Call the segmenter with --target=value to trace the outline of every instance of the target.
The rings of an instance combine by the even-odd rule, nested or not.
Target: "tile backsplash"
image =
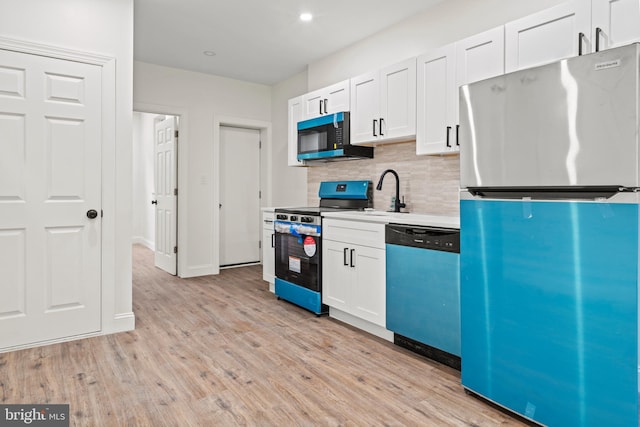
[[[376,146],[373,159],[352,160],[326,163],[308,168],[307,182],[308,202],[310,206],[317,206],[319,201],[317,192],[321,181],[348,180],[370,180],[375,187],[382,173],[387,169],[393,169],[398,173],[400,180],[400,197],[404,196],[407,207],[403,209],[413,213],[432,214],[459,215],[459,155],[441,156],[416,156],[415,151],[415,142],[410,142]],[[390,210],[392,196],[395,194],[395,177],[391,174],[386,174],[381,192],[374,189],[374,208],[378,210]]]

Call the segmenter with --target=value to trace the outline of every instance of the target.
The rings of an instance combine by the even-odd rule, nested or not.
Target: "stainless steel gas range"
[[[322,303],[322,213],[330,211],[359,210],[372,207],[373,184],[368,181],[332,181],[320,183],[319,191],[320,203],[318,207],[291,208],[279,208],[275,210],[276,217],[275,226],[275,293],[278,298],[289,301],[318,315],[328,313],[328,307]]]

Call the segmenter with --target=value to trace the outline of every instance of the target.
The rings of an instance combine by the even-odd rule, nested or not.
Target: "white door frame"
[[[95,65],[102,67],[102,101],[101,105],[102,135],[101,147],[102,185],[102,207],[101,276],[101,328],[99,332],[79,336],[50,340],[45,343],[63,342],[82,337],[100,335],[106,330],[120,330],[119,324],[125,324],[124,330],[133,329],[134,321],[133,313],[129,313],[125,316],[116,314],[116,250],[116,186],[116,104],[115,100],[116,86],[116,61],[115,57],[106,56],[21,40],[12,39],[0,36],[0,49]],[[33,346],[28,344],[10,349],[12,350]]]
[[[180,107],[141,103],[133,102],[133,111],[155,114],[176,116],[179,117],[179,134],[177,150],[178,164],[178,173],[177,177],[178,187],[178,208],[177,241],[178,250],[177,277],[183,277],[183,272],[187,271],[187,218],[186,209],[188,196],[187,185],[184,184],[187,180],[188,128],[188,119],[187,110]]]
[[[271,166],[272,162],[271,135],[272,131],[270,122],[221,115],[214,117],[213,162],[213,176],[215,180],[213,187],[213,213],[212,218],[213,242],[216,242],[213,246],[213,274],[218,274],[220,269],[220,213],[218,208],[220,200],[220,126],[229,126],[259,130],[262,146],[260,162],[261,164],[261,183],[262,195],[260,203],[260,208],[270,206],[271,202],[272,174]]]

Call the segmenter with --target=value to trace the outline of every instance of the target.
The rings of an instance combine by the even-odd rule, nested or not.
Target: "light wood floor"
[[[275,298],[261,279],[261,266],[225,270],[218,276],[181,280],[154,269],[151,251],[136,245],[134,249],[134,308],[137,322],[135,331],[15,352],[0,354],[0,395],[2,403],[70,403],[71,426],[225,426],[229,425],[294,426],[513,426],[524,424],[464,392],[457,372],[326,317],[319,318],[300,308]]]

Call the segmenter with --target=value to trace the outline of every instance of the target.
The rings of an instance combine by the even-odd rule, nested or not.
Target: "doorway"
[[[220,126],[220,199],[219,203],[220,215],[220,267],[226,267],[260,263],[261,235],[260,210],[261,200],[261,178],[260,130],[230,126]]]
[[[178,275],[177,260],[177,206],[178,192],[177,169],[177,146],[179,122],[179,116],[141,112],[133,112],[133,140],[134,144],[133,155],[134,172],[133,185],[133,243],[142,244],[155,252],[155,266],[173,275]]]

